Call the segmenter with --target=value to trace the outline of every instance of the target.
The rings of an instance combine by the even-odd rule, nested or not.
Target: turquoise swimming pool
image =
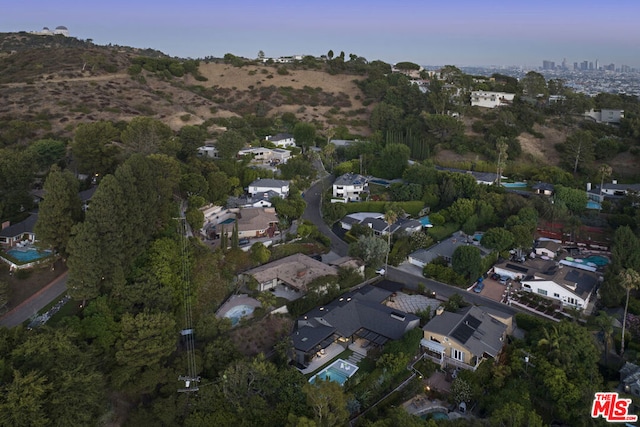
[[[590,200],[587,203],[586,208],[589,209],[597,209],[597,210],[601,209],[601,204],[597,202]]]
[[[336,382],[342,386],[358,369],[358,367],[349,362],[342,359],[338,359],[331,364],[331,365],[312,377],[309,381],[310,383],[314,384],[317,379]]]
[[[254,311],[255,308],[252,306],[244,304],[233,307],[223,316],[230,319],[231,319],[232,325],[234,326],[239,323],[240,319],[247,316],[251,315]]]
[[[500,184],[506,188],[525,188],[527,187],[527,183],[525,182],[515,182],[511,183],[507,182],[504,182]]]
[[[11,249],[5,252],[18,261],[25,263],[48,257],[53,253],[49,250],[39,250],[35,248],[31,247],[26,249]]]

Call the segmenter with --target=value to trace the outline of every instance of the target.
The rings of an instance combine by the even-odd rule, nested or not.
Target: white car
[[[376,270],[376,274],[381,275],[385,275],[386,271],[384,268],[379,268],[381,269]]]

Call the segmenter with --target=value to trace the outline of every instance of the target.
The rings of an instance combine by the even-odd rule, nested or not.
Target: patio
[[[311,361],[307,367],[303,369],[299,369],[302,374],[309,374],[319,369],[346,350],[342,345],[334,342],[326,348],[317,353],[316,357]]]

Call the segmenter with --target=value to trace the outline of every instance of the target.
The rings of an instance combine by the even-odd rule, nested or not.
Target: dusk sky
[[[199,58],[207,56],[221,57],[227,52],[254,59],[260,49],[269,57],[297,54],[322,55],[332,49],[337,55],[341,51],[387,62],[409,61],[424,65],[516,65],[537,67],[546,59],[560,64],[565,57],[569,65],[586,60],[605,64],[614,63],[640,67],[640,0],[555,0],[517,1],[440,0],[370,1],[328,0],[321,1],[199,0],[109,1],[41,0],[7,1],[0,12],[0,32],[39,31],[45,26],[53,29],[61,24],[68,27],[71,36],[92,40],[97,44],[114,44],[157,49],[172,56]]]

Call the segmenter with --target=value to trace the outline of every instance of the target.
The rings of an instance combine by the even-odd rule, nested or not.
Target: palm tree
[[[603,185],[605,177],[609,177],[612,173],[612,168],[608,165],[604,164],[600,166],[599,170],[601,177],[601,181],[599,199],[599,210],[600,212],[602,208],[603,196],[602,197],[603,190]]]
[[[388,224],[387,234],[388,240],[388,244],[386,257],[385,264],[385,276],[387,275],[388,265],[388,261],[391,245],[390,247],[391,237],[391,227],[397,220],[401,213],[401,209],[393,207],[389,207],[386,211],[384,217],[385,222]]]
[[[622,327],[621,346],[620,356],[622,357],[624,353],[624,342],[625,336],[626,322],[630,292],[632,289],[636,289],[640,284],[640,275],[637,271],[628,268],[623,270],[619,274],[619,280],[622,285],[626,290],[626,300],[623,321]]]
[[[610,349],[609,345],[611,342],[613,334],[613,327],[612,320],[613,322],[613,317],[609,315],[604,311],[600,311],[598,315],[595,319],[596,323],[599,327],[603,334],[603,338],[605,353],[605,364],[608,364],[608,358]]]
[[[547,355],[550,361],[552,356],[557,356],[557,353],[560,349],[561,344],[561,340],[559,332],[557,327],[554,324],[551,329],[543,328],[544,337],[537,342],[538,347],[545,347],[547,351]],[[557,361],[557,357],[553,358]]]

